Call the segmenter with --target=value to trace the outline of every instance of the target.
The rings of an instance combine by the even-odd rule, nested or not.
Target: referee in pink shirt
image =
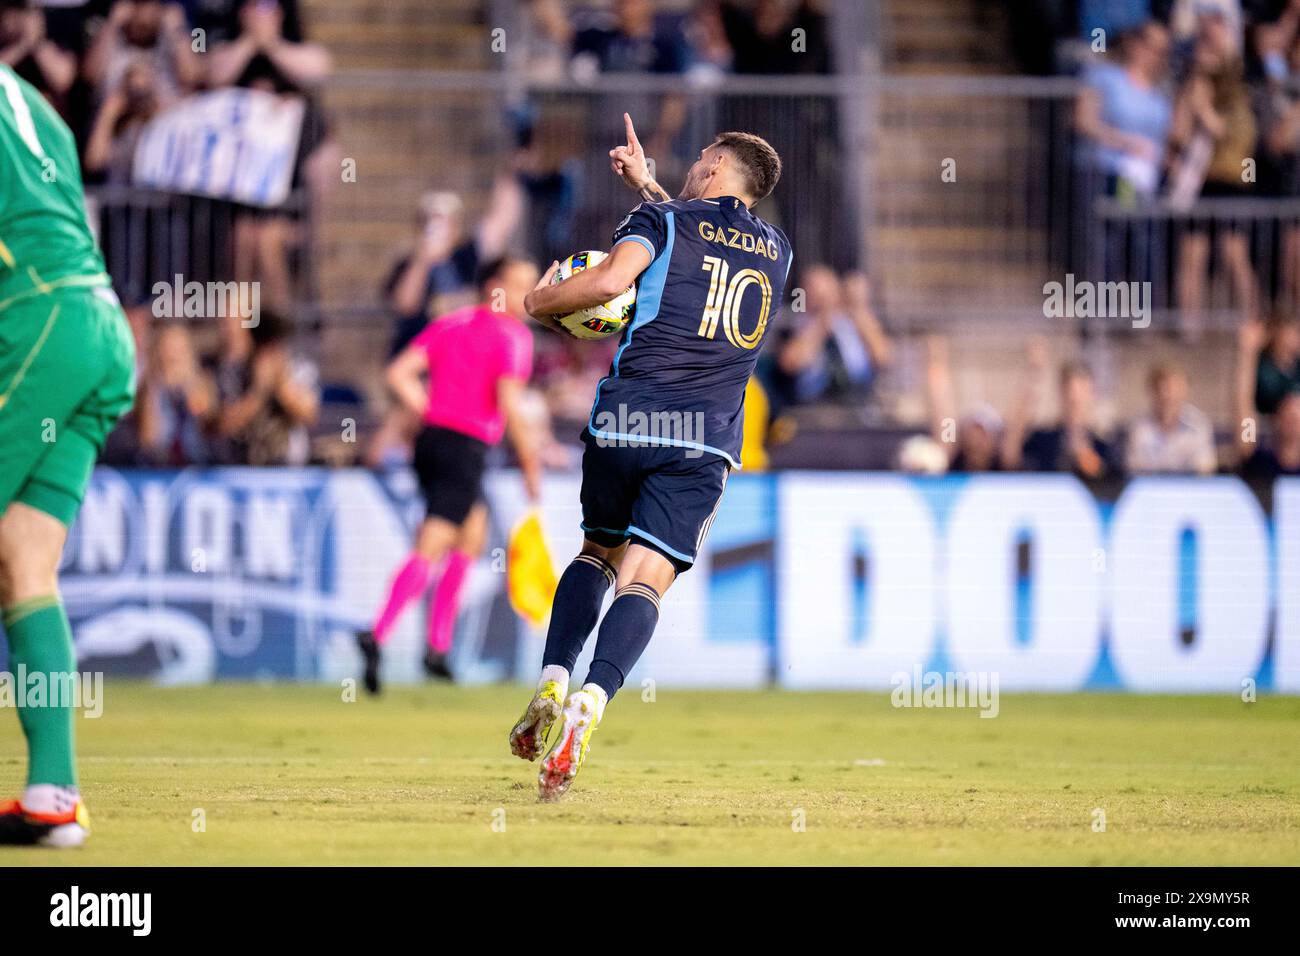
[[[484,548],[487,514],[481,488],[487,450],[508,432],[520,463],[528,500],[538,502],[541,472],[532,438],[525,433],[519,416],[520,397],[532,371],[532,336],[525,324],[524,298],[538,282],[538,269],[526,260],[503,257],[484,264],[477,276],[483,304],[463,308],[434,319],[389,365],[386,380],[401,402],[419,416],[423,426],[414,443],[413,463],[426,505],[426,516],[417,533],[414,549],[393,577],[386,600],[371,629],[357,634],[365,665],[364,684],[371,693],[379,692],[381,649],[403,609],[415,598],[422,595],[443,566],[431,603],[425,669],[431,676],[452,677],[447,663],[461,587],[469,568]]]

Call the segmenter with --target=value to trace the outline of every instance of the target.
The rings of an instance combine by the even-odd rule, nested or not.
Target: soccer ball
[[[621,332],[632,316],[636,299],[636,289],[633,285],[605,304],[585,308],[564,316],[556,316],[555,321],[562,329],[575,338],[583,340],[600,340]],[[552,284],[556,284],[587,268],[595,265],[606,258],[606,253],[594,250],[576,252],[563,260],[552,278]]]

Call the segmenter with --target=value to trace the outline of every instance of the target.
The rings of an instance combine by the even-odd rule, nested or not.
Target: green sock
[[[62,682],[75,671],[75,657],[70,625],[62,604],[57,594],[31,599],[5,609],[3,619],[10,652],[9,668],[17,681],[21,666],[25,671],[30,686],[31,675],[38,672],[46,675],[46,699],[39,702],[42,706],[22,706],[18,708],[20,722],[27,741],[29,754],[28,785],[47,784],[72,787],[77,785],[74,755],[73,709],[69,700],[59,700],[60,706],[51,706],[48,692],[55,680]]]

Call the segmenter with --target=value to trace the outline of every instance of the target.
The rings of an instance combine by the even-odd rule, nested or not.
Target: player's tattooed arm
[[[639,189],[639,194],[645,201],[652,202],[662,202],[670,200],[670,195],[653,179]]]
[[[625,112],[624,116],[627,139],[626,145],[616,147],[610,151],[611,168],[628,186],[638,192],[642,199],[649,202],[659,202],[668,201],[671,197],[655,180],[651,172],[649,162],[636,134],[630,115]]]

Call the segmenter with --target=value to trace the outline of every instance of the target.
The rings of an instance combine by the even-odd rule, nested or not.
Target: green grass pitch
[[[169,689],[109,681],[101,719],[77,719],[84,789],[95,827],[91,842],[79,851],[0,850],[0,867],[38,863],[156,865],[311,864],[1300,864],[1300,699],[1104,695],[1002,695],[999,717],[984,720],[973,710],[894,709],[884,693],[689,692],[660,687],[654,703],[630,688],[612,704],[573,792],[559,805],[536,802],[535,767],[510,756],[505,737],[528,697],[525,687],[393,687],[381,699],[346,702],[333,686],[231,685]],[[0,793],[17,795],[22,784],[23,749],[14,714],[0,715]]]

